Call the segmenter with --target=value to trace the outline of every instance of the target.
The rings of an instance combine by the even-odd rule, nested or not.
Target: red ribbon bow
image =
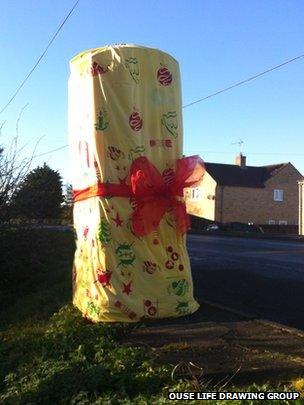
[[[156,229],[166,212],[171,212],[175,218],[178,228],[181,233],[185,233],[189,227],[189,220],[183,199],[183,189],[197,184],[201,179],[205,171],[203,161],[197,156],[191,156],[177,160],[175,174],[168,184],[164,178],[154,165],[145,157],[140,157],[134,160],[130,168],[130,179],[131,185],[100,183],[82,190],[74,190],[74,202],[95,196],[108,196],[131,197],[136,207],[132,215],[132,226],[134,233],[138,236],[144,236]]]
[[[199,181],[202,177],[204,173],[204,167],[203,162],[197,155],[177,160],[175,175],[168,185],[161,174],[151,162],[145,157],[140,157],[133,161],[130,170],[130,176],[132,192],[136,204],[136,208],[132,215],[132,225],[134,233],[139,236],[147,235],[158,227],[161,220],[167,211],[172,212],[180,232],[185,233],[189,227],[189,219],[183,199],[183,188],[190,187]]]

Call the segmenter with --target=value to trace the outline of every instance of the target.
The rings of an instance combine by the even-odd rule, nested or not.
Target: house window
[[[283,201],[283,190],[281,189],[274,189],[273,197],[274,201]]]
[[[279,225],[287,225],[287,221],[285,220],[279,220]]]
[[[269,225],[275,225],[275,220],[269,220],[268,224],[269,222]]]
[[[191,191],[191,199],[194,200],[198,200],[202,198],[202,192],[200,188],[192,188]]]

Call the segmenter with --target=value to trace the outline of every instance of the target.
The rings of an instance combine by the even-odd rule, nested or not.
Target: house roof
[[[206,170],[213,178],[219,185],[228,186],[250,187],[257,188],[261,188],[265,187],[265,182],[270,178],[277,174],[282,168],[289,163],[282,163],[274,165],[265,166],[257,167],[251,166],[247,166],[241,167],[237,165],[222,164],[216,163],[211,163],[205,162],[205,166]]]

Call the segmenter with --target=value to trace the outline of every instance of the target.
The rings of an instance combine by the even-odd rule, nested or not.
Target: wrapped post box
[[[188,224],[183,199],[183,188],[193,185],[203,176],[203,166],[198,157],[182,158],[182,117],[179,67],[176,60],[162,51],[134,45],[119,45],[88,50],[72,58],[69,85],[69,135],[74,195],[74,224],[77,236],[77,248],[75,253],[73,275],[73,303],[88,318],[96,322],[137,322],[145,318],[176,317],[194,312],[199,307],[193,297],[193,287],[189,260],[185,244],[185,233]]]

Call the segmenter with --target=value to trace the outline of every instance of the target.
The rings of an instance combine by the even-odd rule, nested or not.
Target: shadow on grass
[[[75,247],[73,232],[61,232],[42,229],[19,229],[0,231],[0,266],[1,270],[0,287],[0,329],[4,329],[10,326],[46,319],[63,305],[71,302],[72,293],[71,278],[73,258]]]

